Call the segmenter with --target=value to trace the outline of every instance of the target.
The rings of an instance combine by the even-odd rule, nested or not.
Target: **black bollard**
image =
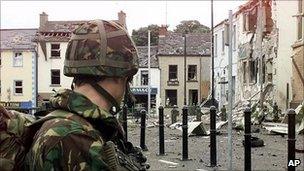
[[[290,160],[294,161],[295,159],[295,140],[296,142],[295,135],[295,118],[296,114],[294,110],[292,109],[290,109],[287,111],[288,115],[288,157],[287,166]],[[295,171],[295,167],[293,166],[288,166],[288,171]]]
[[[217,159],[216,142],[216,108],[215,106],[211,106],[210,109],[210,165],[211,167],[215,167],[217,164]]]
[[[161,105],[159,108],[159,155],[164,155],[165,153],[164,138],[164,109]]]
[[[245,126],[244,133],[245,131],[244,136],[245,139],[244,144],[244,156],[245,154],[244,161],[244,170],[246,171],[250,171],[251,169],[251,109],[248,107],[246,107],[244,113]]]
[[[128,136],[127,123],[127,107],[125,104],[123,107],[123,114],[122,112],[123,118],[123,128],[125,132],[125,142],[129,141],[128,140]]]
[[[183,120],[182,123],[182,144],[183,142],[182,147],[182,160],[188,160],[188,110],[187,106],[184,106],[182,110],[182,115],[183,113],[182,120]]]
[[[145,136],[146,120],[146,109],[145,111],[144,109],[140,111],[141,115],[141,127],[140,146],[141,147],[143,151],[147,151],[147,148],[145,144]]]

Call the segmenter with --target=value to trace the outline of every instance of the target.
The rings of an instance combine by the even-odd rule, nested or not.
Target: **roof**
[[[2,29],[0,30],[1,34],[1,38],[0,36],[1,41],[1,45],[0,49],[3,50],[8,50],[12,49],[17,50],[23,50],[34,49],[35,47],[35,43],[33,42],[32,41],[35,36],[37,29]]]
[[[209,33],[191,33],[186,35],[186,50],[187,56],[206,56],[210,55],[211,39],[211,34]],[[158,47],[159,47],[158,51],[158,55],[163,55],[167,56],[176,55],[184,55],[184,42],[183,35],[180,33],[169,33],[164,37],[159,37],[159,42]]]
[[[48,21],[43,25],[39,27],[38,33],[36,39],[35,37],[35,41],[40,41],[67,42],[69,41],[71,34],[71,32],[81,24],[86,22],[90,20],[79,20],[77,21]],[[112,20],[117,22],[119,21],[117,20]]]
[[[148,46],[137,46],[139,62],[139,67],[142,68],[147,68],[148,66]],[[150,49],[150,64],[151,68],[158,68],[158,59],[156,55],[157,53],[157,46],[151,46]]]

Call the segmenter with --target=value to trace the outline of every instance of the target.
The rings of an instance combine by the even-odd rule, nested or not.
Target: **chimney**
[[[43,11],[41,15],[40,13],[40,21],[39,25],[40,23],[39,27],[41,27],[45,25],[48,21],[48,15],[44,12]]]
[[[161,25],[159,28],[159,37],[164,37],[168,34],[167,29],[168,26],[166,25]]]
[[[118,14],[118,22],[125,27],[126,27],[126,13],[125,13],[122,11],[121,10]]]

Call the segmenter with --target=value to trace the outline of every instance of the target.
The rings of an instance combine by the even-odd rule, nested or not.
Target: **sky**
[[[1,1],[1,29],[18,28],[39,28],[39,13],[46,12],[49,16],[49,20],[90,20],[94,19],[115,20],[117,19],[117,13],[121,10],[125,12],[127,16],[126,20],[128,29],[130,32],[134,29],[147,26],[150,24],[155,24],[160,25],[165,24],[169,25],[169,30],[173,30],[182,20],[198,20],[200,23],[209,27],[211,26],[210,1],[204,0],[206,1]],[[239,5],[245,4],[247,0],[221,0],[223,1],[214,0],[214,25],[227,18],[228,18],[228,11],[231,10],[236,11]]]

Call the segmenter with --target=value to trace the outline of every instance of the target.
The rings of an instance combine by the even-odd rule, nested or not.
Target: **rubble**
[[[192,122],[188,122],[188,136],[193,135],[209,135],[208,131],[206,131],[206,129],[204,127],[203,123],[199,121],[190,121]],[[172,129],[177,129],[181,131],[182,131],[182,124],[181,122],[177,122],[169,126]]]

